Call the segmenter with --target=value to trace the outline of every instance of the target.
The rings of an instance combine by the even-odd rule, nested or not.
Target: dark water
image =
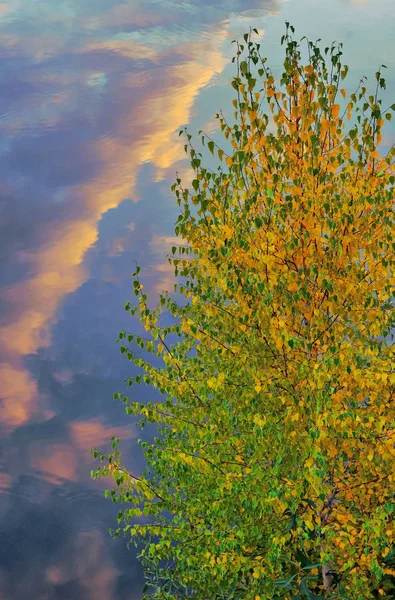
[[[344,61],[350,65],[350,87],[364,74],[371,76],[381,63],[388,65],[388,103],[395,102],[395,4],[393,0],[288,0],[191,0],[183,2],[176,0],[12,0],[0,2],[0,536],[0,600],[136,600],[141,598],[142,578],[133,550],[127,551],[123,539],[112,540],[107,531],[114,523],[116,507],[103,499],[104,482],[91,482],[89,472],[95,466],[87,450],[93,445],[106,451],[110,435],[121,437],[123,454],[134,472],[141,471],[143,462],[136,441],[140,434],[119,404],[112,402],[113,391],[123,391],[123,380],[130,372],[115,343],[118,331],[132,327],[122,305],[131,297],[131,279],[135,259],[142,267],[143,283],[153,299],[160,289],[172,289],[174,280],[165,257],[172,243],[177,206],[169,190],[177,170],[187,181],[189,174],[178,129],[187,124],[192,134],[202,127],[220,140],[213,117],[219,109],[230,110],[233,45],[229,42],[254,26],[263,34],[262,47],[275,69],[282,63],[279,42],[286,19],[295,25],[297,34],[344,42]],[[383,145],[394,143],[394,128],[389,125]]]

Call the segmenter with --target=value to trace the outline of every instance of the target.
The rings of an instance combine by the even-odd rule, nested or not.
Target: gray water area
[[[384,97],[395,102],[395,4],[393,0],[185,0],[128,0],[0,0],[0,535],[0,600],[140,600],[144,583],[134,549],[127,550],[124,539],[111,539],[107,528],[115,526],[117,507],[102,497],[106,483],[89,479],[95,464],[88,452],[93,445],[106,451],[111,434],[121,438],[121,450],[134,474],[143,470],[143,457],[136,439],[142,435],[118,403],[112,401],[113,392],[125,390],[123,381],[132,371],[115,342],[119,330],[139,329],[122,308],[132,297],[131,275],[136,259],[142,268],[142,282],[154,299],[160,290],[173,288],[174,278],[165,256],[174,242],[174,224],[179,210],[170,190],[177,171],[187,181],[190,174],[178,130],[186,124],[193,135],[201,128],[222,142],[214,117],[217,110],[231,110],[234,40],[254,26],[261,34],[261,47],[275,73],[280,69],[283,54],[279,43],[287,20],[295,26],[297,37],[321,38],[328,46],[334,39],[343,43],[344,61],[351,68],[347,84],[351,90],[364,74],[374,83],[374,72],[384,62],[388,84]],[[386,128],[383,147],[394,143],[394,128],[391,122]],[[149,391],[142,388],[140,399],[148,399]]]

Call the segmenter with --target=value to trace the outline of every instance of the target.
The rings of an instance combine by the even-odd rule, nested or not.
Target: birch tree
[[[211,600],[334,599],[394,598],[394,456],[394,304],[394,149],[379,153],[384,123],[391,118],[395,105],[384,109],[379,94],[386,85],[381,65],[369,94],[365,77],[351,94],[344,86],[348,68],[341,63],[342,45],[322,46],[309,40],[294,41],[294,28],[288,24],[281,42],[285,52],[282,74],[276,80],[250,30],[236,46],[232,124],[221,112],[216,115],[225,140],[223,148],[201,131],[201,151],[197,151],[187,130],[182,132],[194,175],[190,190],[178,178],[172,189],[181,208],[174,232],[184,241],[168,258],[181,280],[175,287],[183,302],[163,293],[155,310],[149,310],[138,267],[134,275],[135,306],[128,302],[125,309],[138,315],[148,334],[145,339],[124,331],[119,334],[122,354],[140,368],[142,374],[131,378],[128,385],[143,383],[162,392],[162,401],[144,403],[121,392],[114,395],[126,404],[126,412],[159,425],[160,436],[152,443],[142,442],[147,464],[142,477],[132,476],[123,465],[117,438],[112,439],[113,451],[109,456],[92,449],[102,463],[93,476],[113,475],[114,487],[106,494],[122,505],[115,534],[122,533],[139,547],[147,578],[146,598]],[[161,359],[159,367],[135,354],[139,347]],[[211,152],[219,162],[216,171],[204,166],[204,152]],[[160,327],[161,313],[171,314],[177,324]]]

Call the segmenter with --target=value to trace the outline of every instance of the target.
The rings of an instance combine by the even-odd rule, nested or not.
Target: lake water
[[[0,2],[0,438],[0,600],[139,600],[142,588],[141,572],[133,550],[128,551],[122,538],[113,541],[106,531],[115,524],[116,506],[103,499],[104,482],[91,482],[89,472],[95,465],[87,450],[94,445],[106,451],[110,435],[121,437],[123,454],[133,472],[141,471],[143,463],[136,438],[141,435],[111,395],[124,389],[123,379],[132,372],[115,342],[119,330],[136,328],[122,308],[132,298],[131,279],[135,259],[142,266],[142,281],[153,299],[161,289],[172,289],[174,278],[165,257],[172,244],[178,207],[170,191],[177,171],[187,181],[190,175],[178,129],[187,124],[192,135],[202,128],[220,141],[214,118],[218,109],[231,110],[232,40],[255,26],[262,35],[262,48],[275,72],[283,60],[279,43],[286,19],[295,25],[297,37],[322,38],[327,46],[334,40],[344,42],[344,62],[351,67],[347,86],[351,90],[363,74],[373,79],[379,64],[387,64],[387,104],[395,101],[395,0],[162,0],[11,0]],[[394,143],[394,126],[388,125],[382,145]]]

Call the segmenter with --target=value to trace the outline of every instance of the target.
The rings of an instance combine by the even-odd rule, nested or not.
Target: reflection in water
[[[35,224],[41,244],[22,257],[22,262],[27,263],[32,276],[7,287],[2,294],[3,303],[13,307],[6,324],[0,328],[0,344],[6,360],[0,372],[0,386],[8,390],[1,409],[2,422],[12,427],[20,425],[38,413],[36,387],[23,368],[23,356],[35,352],[37,348],[50,344],[49,328],[61,300],[80,286],[86,277],[83,261],[85,253],[97,241],[97,225],[101,215],[128,197],[135,197],[136,178],[140,165],[148,161],[163,169],[168,168],[173,162],[182,158],[182,147],[173,132],[189,120],[189,115],[194,98],[198,92],[225,63],[217,48],[184,43],[165,55],[166,64],[170,62],[173,53],[177,61],[182,57],[184,64],[160,66],[164,58],[159,54],[152,53],[151,61],[144,71],[145,85],[134,88],[130,76],[126,77],[126,86],[122,78],[114,77],[115,81],[108,84],[107,94],[113,105],[111,114],[102,117],[111,121],[111,135],[94,138],[93,160],[98,160],[102,166],[97,175],[78,185],[71,181],[63,204],[67,202],[68,210],[57,210],[57,220],[48,222],[45,216]],[[89,43],[80,54],[80,61],[97,53],[102,54],[105,50]],[[134,61],[139,59],[139,46],[135,44],[128,57],[128,69],[133,70]],[[118,54],[119,43],[107,41],[106,52],[124,58],[124,54]],[[21,395],[20,382],[15,390],[9,383],[14,378],[25,384],[25,393]],[[96,133],[100,133],[104,123],[101,119],[95,123]],[[215,35],[218,46],[223,38],[223,32]],[[71,157],[64,152],[63,158],[67,162]],[[148,55],[143,47],[142,56]],[[63,139],[59,134],[59,145]]]
[[[53,444],[49,447],[43,447],[40,443],[38,447],[31,451],[30,464],[33,470],[38,470],[45,474],[45,478],[50,482],[55,483],[61,479],[76,481],[78,480],[77,473],[78,461],[74,450],[71,446],[64,444]]]
[[[176,170],[187,180],[190,175],[178,129],[189,122],[191,132],[204,124],[216,136],[213,114],[229,100],[231,41],[252,26],[264,31],[268,55],[278,42],[286,18],[296,25],[300,34],[314,35],[323,24],[331,27],[331,41],[352,30],[356,70],[360,69],[358,35],[366,37],[374,23],[380,38],[369,61],[393,65],[393,36],[388,25],[395,18],[391,0],[353,0],[328,4],[321,0],[192,0],[182,3],[172,0],[123,1],[119,0],[69,0],[65,2],[12,0],[0,3],[0,123],[3,131],[0,146],[0,534],[5,543],[0,546],[0,599],[136,600],[141,597],[141,574],[133,554],[126,551],[123,540],[112,541],[107,534],[117,510],[102,499],[104,481],[92,483],[88,474],[93,465],[87,451],[92,445],[103,448],[112,434],[122,439],[132,469],[140,470],[141,459],[130,420],[125,424],[123,409],[108,401],[124,376],[114,341],[117,331],[126,328],[121,306],[128,297],[132,261],[137,258],[148,280],[149,293],[173,288],[173,271],[162,255],[174,244],[173,225],[177,208],[168,191]],[[280,53],[272,51],[274,63]]]

